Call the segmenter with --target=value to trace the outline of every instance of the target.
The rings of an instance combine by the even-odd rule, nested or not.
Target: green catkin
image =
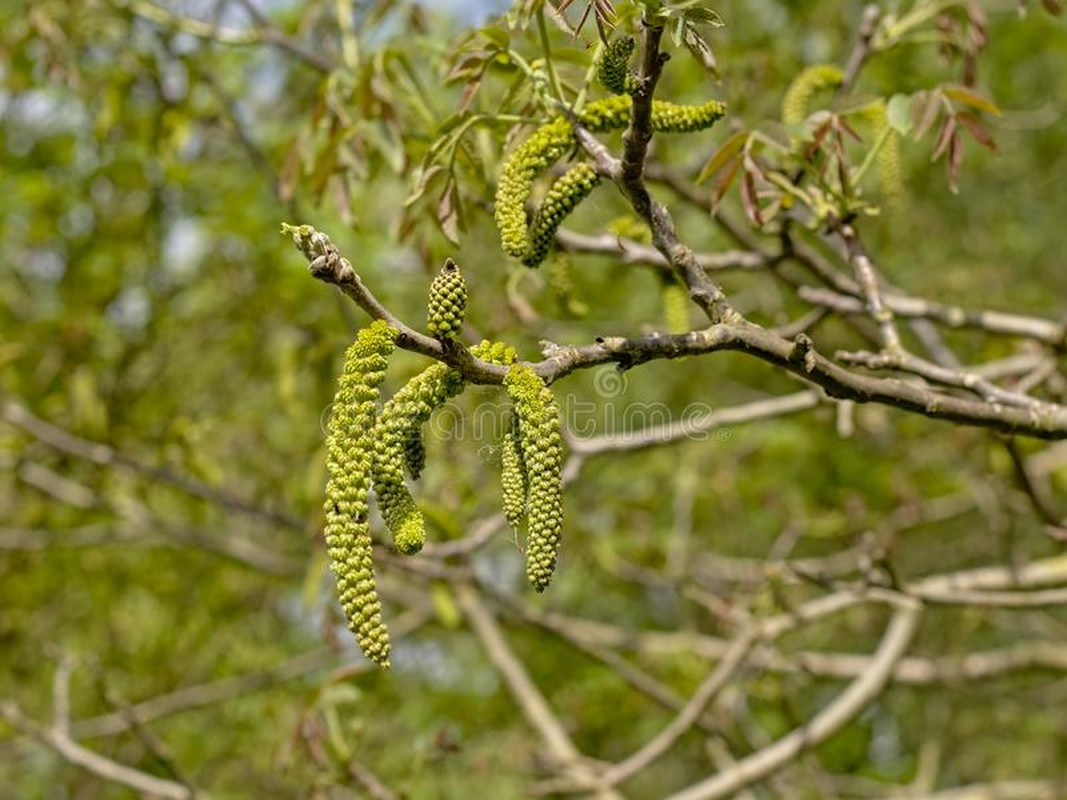
[[[344,366],[330,415],[326,447],[329,478],[326,489],[325,514],[325,537],[328,557],[336,579],[338,596],[349,627],[366,657],[384,667],[389,667],[389,636],[381,616],[381,605],[375,585],[367,500],[372,460],[370,432],[374,420],[379,387],[383,380],[388,358],[395,346],[397,332],[381,320],[360,331],[345,355]]]
[[[407,432],[403,445],[404,464],[407,473],[413,481],[419,479],[426,463],[426,451],[420,428],[416,428]]]
[[[651,121],[653,129],[658,132],[667,133],[689,133],[704,130],[710,127],[725,115],[725,104],[719,101],[711,100],[699,105],[681,105],[665,101],[653,100]]]
[[[548,278],[549,290],[561,311],[570,317],[581,318],[587,315],[589,310],[587,305],[578,297],[573,277],[572,260],[566,251],[556,250],[549,261]]]
[[[467,286],[458,266],[452,259],[447,259],[441,270],[432,282],[429,293],[427,315],[427,326],[430,333],[440,339],[454,338],[462,326],[467,302]]]
[[[425,543],[425,520],[406,485],[404,478],[405,471],[415,480],[419,477],[425,464],[425,448],[420,428],[441,405],[462,392],[465,383],[460,373],[442,363],[435,363],[411,379],[382,408],[372,433],[373,447],[372,479],[379,508],[399,552],[408,555],[416,554]],[[484,341],[470,350],[474,357],[502,365],[512,364],[517,357],[514,349],[504,343]]]
[[[490,363],[505,366],[513,364],[517,359],[517,351],[512,347],[502,342],[493,342],[485,340],[470,348],[471,355],[477,358]]]
[[[631,94],[636,88],[636,79],[629,74],[628,64],[635,47],[635,38],[628,35],[616,38],[602,47],[596,61],[597,78],[604,88],[616,95]]]
[[[556,231],[562,222],[592,190],[600,180],[594,168],[588,164],[580,163],[570,169],[555,181],[544,198],[530,231],[528,247],[522,258],[522,263],[529,267],[537,267],[544,259],[552,245]]]
[[[876,166],[882,188],[888,199],[890,205],[898,204],[903,194],[903,183],[900,148],[900,136],[896,130],[889,128],[884,141],[876,156]]]
[[[501,239],[502,248],[507,255],[521,259],[528,253],[528,221],[525,205],[532,191],[534,179],[576,146],[573,128],[565,117],[559,116],[535,129],[504,161],[495,196],[494,217]],[[695,107],[655,100],[652,109],[652,128],[658,132],[686,133],[706,129],[724,116],[726,106],[715,99]],[[632,108],[631,97],[621,95],[590,102],[577,115],[578,121],[593,133],[623,129],[628,125]]]
[[[501,236],[502,246],[506,254],[520,259],[526,251],[527,227],[525,203],[531,192],[534,178],[566,154],[574,146],[574,133],[570,124],[564,117],[558,117],[536,129],[504,162],[496,193],[494,213],[495,221]]]
[[[903,193],[903,186],[899,133],[889,125],[885,103],[880,102],[871,106],[866,115],[874,126],[877,150],[874,163],[881,186],[889,205],[895,205]]]
[[[667,101],[653,100],[651,122],[654,131],[664,133],[690,133],[708,128],[725,115],[726,105],[718,100],[710,100],[700,105],[681,105]],[[627,96],[616,96],[592,102],[586,105],[578,115],[578,120],[593,133],[623,129],[629,124],[632,108],[632,99]]]
[[[519,437],[518,421],[513,411],[509,416],[500,442],[501,464],[501,488],[503,512],[508,523],[517,533],[527,513],[528,477],[522,455]]]
[[[562,523],[562,439],[559,413],[553,394],[530,366],[513,364],[504,379],[504,386],[513,404],[518,423],[521,456],[527,472],[528,490],[526,566],[527,576],[535,591],[542,592],[551,583],[561,543]]]
[[[425,541],[425,521],[404,481],[404,471],[412,472],[408,445],[413,435],[421,436],[419,429],[436,408],[462,391],[464,382],[460,374],[443,363],[435,363],[412,378],[383,407],[372,432],[373,450],[372,478],[379,508],[399,552],[409,555],[419,552]]]
[[[843,83],[844,77],[842,71],[834,65],[821,64],[811,66],[802,71],[789,86],[783,98],[781,113],[783,123],[789,125],[802,123],[807,116],[810,103],[816,93],[825,89],[835,89]]]
[[[688,292],[677,280],[671,278],[663,283],[661,290],[661,299],[663,306],[664,321],[667,332],[675,334],[685,333],[691,329],[690,316],[690,300]]]

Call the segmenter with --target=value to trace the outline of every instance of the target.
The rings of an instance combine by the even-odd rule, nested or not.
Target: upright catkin
[[[326,459],[329,476],[324,507],[327,555],[336,578],[338,596],[348,624],[364,654],[383,667],[389,667],[389,636],[383,621],[374,576],[368,508],[372,455],[370,431],[375,418],[376,402],[389,357],[395,346],[397,332],[380,319],[359,332],[355,341],[347,350],[328,425]]]
[[[551,583],[561,543],[563,515],[562,502],[562,445],[561,424],[555,399],[546,385],[529,366],[516,364],[511,366],[504,380],[504,386],[513,404],[518,423],[520,451],[526,470],[528,487],[526,569],[528,579],[535,590],[541,592]]]
[[[602,46],[596,61],[596,72],[598,81],[609,91],[617,95],[632,93],[636,89],[637,83],[635,78],[629,74],[628,64],[635,47],[635,40],[633,36],[625,35],[616,38]]]
[[[454,338],[461,328],[464,319],[467,301],[467,285],[457,264],[449,257],[431,284],[427,308],[427,326],[430,333],[440,339]]]

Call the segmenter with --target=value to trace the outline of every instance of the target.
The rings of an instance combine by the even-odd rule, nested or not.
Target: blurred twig
[[[269,509],[250,501],[165,468],[152,466],[107,445],[80,438],[34,415],[22,404],[14,400],[1,398],[0,417],[52,449],[101,466],[115,466],[127,469],[173,487],[187,494],[213,503],[228,510],[257,517],[301,531],[305,525],[302,520],[286,513]]]
[[[193,791],[179,783],[154,776],[107,758],[78,744],[65,732],[53,727],[46,728],[25,715],[14,701],[8,700],[0,704],[0,714],[12,727],[49,747],[65,760],[90,772],[103,779],[121,784],[149,796],[177,800],[194,800],[208,796]]]

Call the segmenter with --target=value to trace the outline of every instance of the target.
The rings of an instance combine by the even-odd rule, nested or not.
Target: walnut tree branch
[[[0,707],[0,715],[15,729],[32,737],[53,750],[63,759],[103,779],[124,785],[144,795],[172,800],[193,800],[204,795],[195,792],[182,784],[155,776],[114,761],[82,746],[70,738],[68,734],[56,728],[43,726],[24,714],[15,701],[5,701]]]
[[[894,668],[907,651],[918,627],[921,607],[918,603],[902,599],[872,659],[869,669],[857,678],[833,701],[806,723],[775,742],[738,761],[732,766],[671,796],[669,800],[712,800],[729,797],[755,782],[767,777],[795,761],[806,751],[822,743],[839,731],[880,695],[890,681]]]
[[[1038,407],[1022,408],[947,395],[899,380],[855,374],[817,352],[810,338],[802,334],[791,341],[746,320],[730,308],[731,321],[715,324],[707,329],[680,334],[655,333],[636,338],[602,337],[592,344],[573,346],[547,345],[544,360],[532,364],[538,375],[551,382],[577,370],[613,362],[627,368],[653,360],[676,358],[729,350],[747,353],[823,388],[831,397],[862,402],[874,402],[957,423],[1046,439],[1067,439],[1067,407],[1045,402]],[[507,368],[475,359],[465,348],[446,345],[411,328],[389,311],[367,288],[349,262],[330,244],[327,257],[313,258],[311,265],[312,276],[339,287],[374,319],[384,319],[399,331],[398,346],[450,364],[474,384],[500,384]],[[689,249],[678,243],[691,265],[685,267],[687,282],[695,270],[701,282],[708,279]],[[653,226],[669,225],[670,236],[675,236],[670,218],[654,220]],[[707,308],[714,308],[715,302],[710,299]],[[720,297],[719,289],[708,281]]]

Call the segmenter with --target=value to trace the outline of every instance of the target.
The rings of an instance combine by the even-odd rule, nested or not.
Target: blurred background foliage
[[[326,229],[377,295],[410,324],[421,325],[427,281],[446,256],[458,258],[471,286],[470,335],[505,339],[536,359],[539,338],[569,343],[663,328],[658,276],[602,256],[577,256],[532,274],[501,256],[488,208],[507,123],[473,128],[454,167],[427,176],[426,154],[464,98],[467,76],[444,82],[496,4],[358,3],[339,27],[336,2],[263,2],[268,29],[241,2],[17,1],[0,4],[0,396],[9,411],[0,433],[0,691],[37,719],[50,718],[56,665],[72,663],[71,712],[90,748],[151,773],[181,773],[216,797],[361,796],[347,764],[357,758],[394,790],[411,797],[524,796],[540,750],[459,614],[447,584],[386,565],[387,613],[395,628],[409,617],[422,625],[397,639],[392,672],[366,671],[336,612],[320,542],[323,420],[345,345],[364,319],[335,292],[309,278],[300,257],[277,231],[282,219]],[[619,759],[661,728],[669,713],[627,688],[616,673],[523,617],[548,609],[630,628],[723,633],[722,605],[763,614],[806,589],[718,579],[728,556],[764,560],[787,541],[793,558],[837,552],[884,534],[899,579],[990,563],[1017,563],[1056,551],[1017,491],[1004,449],[991,435],[876,407],[856,409],[854,434],[839,436],[832,405],[713,433],[702,441],[589,458],[568,490],[565,547],[555,586],[541,598],[525,589],[516,542],[502,533],[475,559],[476,570],[529,609],[501,616],[513,645],[585,754]],[[903,143],[905,195],[860,224],[887,277],[912,293],[969,305],[1062,316],[1067,284],[1059,238],[1067,205],[1067,36],[1061,19],[1005,1],[985,3],[989,32],[976,83],[1004,112],[987,120],[998,152],[967,143],[958,194],[950,192],[943,161],[931,164],[932,137]],[[828,777],[805,785],[803,797],[857,796],[911,780],[934,758],[938,785],[1065,774],[1067,682],[1039,671],[978,683],[895,688],[809,759]],[[775,126],[784,89],[804,65],[847,60],[863,4],[722,0],[714,6],[727,25],[710,33],[717,78],[680,51],[668,66],[660,96],[690,102],[714,95],[729,103],[729,119],[712,133],[656,141],[656,159],[691,179],[731,128]],[[694,362],[657,362],[621,376],[606,396],[601,372],[574,374],[555,387],[564,409],[587,409],[594,434],[625,425],[634,403],[660,404],[676,415],[695,402],[714,409],[796,390],[795,382],[742,355],[724,354]],[[471,426],[441,427],[419,493],[438,539],[458,537],[498,509],[492,443]],[[779,736],[822,705],[838,684],[803,675],[754,671],[729,700],[721,735],[740,752]],[[981,613],[949,608],[930,611],[915,650],[943,655],[1067,636],[1063,613]],[[131,791],[97,780],[43,749],[13,742],[0,741],[0,797],[128,797]],[[932,48],[912,44],[873,58],[855,92],[885,98],[955,80],[959,68]],[[146,722],[164,753],[134,730],[94,730],[92,720],[138,702],[235,678],[217,698]],[[785,640],[785,648],[870,652],[885,622],[881,612],[859,609]],[[769,275],[733,272],[721,280],[738,307],[756,320],[780,325],[806,308]],[[708,773],[708,759],[697,734],[626,788],[632,797],[653,797]],[[683,652],[638,663],[685,696],[707,672],[706,658]],[[601,187],[570,224],[591,233],[627,223],[623,198]],[[486,113],[529,109],[523,88],[506,98],[516,69],[500,65],[470,105]],[[682,238],[701,251],[733,246],[698,208],[677,204]],[[594,34],[588,26],[577,41],[552,30],[560,70],[580,81]],[[72,436],[110,448],[80,454],[49,445],[12,403]],[[947,336],[969,362],[1011,355],[1013,344],[960,333]],[[493,23],[486,37],[537,58],[536,36]],[[426,361],[403,353],[387,378],[393,390]],[[465,420],[500,393],[481,388],[457,401]],[[820,330],[820,347],[850,346],[850,329],[833,323]],[[1067,482],[1063,459],[1046,477],[1062,492]],[[742,218],[734,191],[723,209]]]

